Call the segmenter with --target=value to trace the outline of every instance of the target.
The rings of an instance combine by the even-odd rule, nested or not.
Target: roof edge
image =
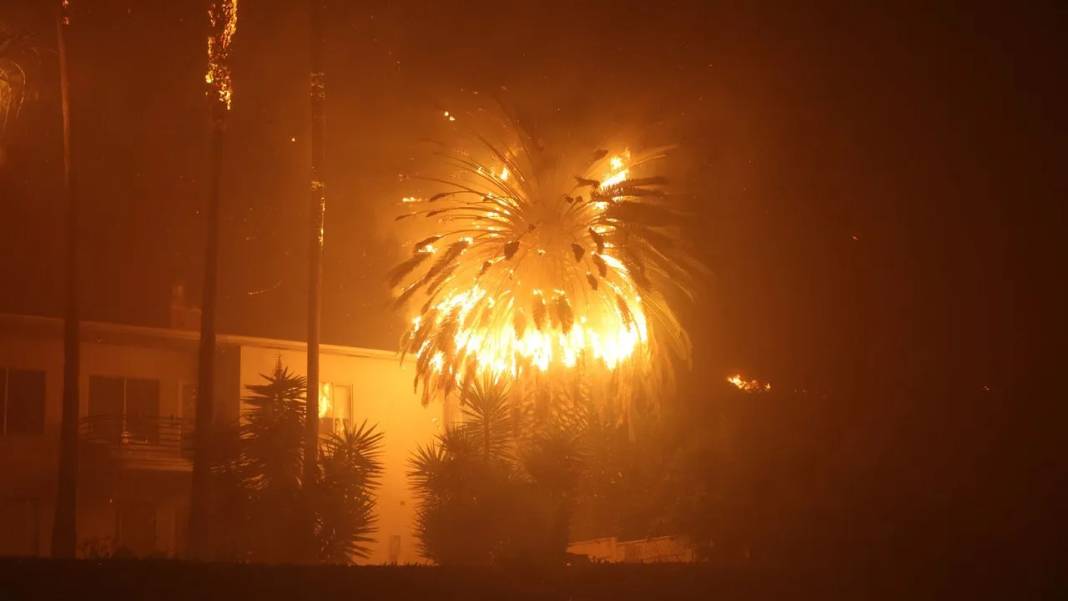
[[[101,335],[128,336],[159,339],[178,342],[197,343],[200,338],[199,332],[195,331],[83,320],[80,324],[85,342],[86,336]],[[306,351],[307,345],[304,341],[289,340],[230,334],[217,334],[216,339],[219,344],[238,346],[254,346],[277,349]],[[33,315],[6,313],[0,313],[0,324],[9,324],[55,330],[57,334],[61,333],[63,321],[61,318]],[[381,349],[328,344],[320,344],[320,352],[331,354],[393,360],[398,360],[399,356],[397,352]]]

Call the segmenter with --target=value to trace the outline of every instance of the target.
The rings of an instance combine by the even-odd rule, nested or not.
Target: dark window
[[[125,439],[141,442],[158,442],[159,390],[158,380],[97,376],[91,376],[90,381],[89,416],[90,430],[93,437],[114,442],[119,442]]]
[[[2,415],[2,431],[4,435],[37,434],[43,433],[45,397],[45,375],[43,371],[31,370],[8,369],[0,371],[0,400]]]
[[[158,380],[128,379],[126,383],[126,427],[128,436],[133,440],[157,443],[159,439],[159,384]]]
[[[91,435],[95,438],[116,442],[121,441],[124,391],[124,378],[93,376],[90,379],[89,403],[88,414]]]

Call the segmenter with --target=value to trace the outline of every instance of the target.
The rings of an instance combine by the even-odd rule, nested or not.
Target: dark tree
[[[79,308],[77,284],[78,278],[78,205],[72,156],[69,72],[66,31],[69,26],[68,2],[61,2],[57,18],[57,43],[59,63],[63,133],[63,161],[64,169],[63,186],[66,199],[66,294],[64,324],[64,361],[60,453],[58,473],[58,488],[52,537],[52,556],[57,557],[71,557],[75,555],[77,539],[76,508],[78,469],[78,444],[79,396],[78,391],[79,369]]]
[[[211,117],[207,219],[207,228],[198,367],[198,378],[196,408],[196,437],[191,496],[191,507],[189,528],[190,554],[196,558],[206,558],[209,546],[207,526],[211,459],[210,454],[214,406],[214,381],[217,297],[218,247],[222,165],[227,116],[232,98],[232,93],[228,63],[229,45],[236,30],[236,3],[226,0],[209,0],[208,89]]]
[[[265,383],[248,387],[250,394],[242,399],[246,406],[245,421],[240,430],[240,461],[243,486],[249,491],[250,505],[247,512],[252,526],[249,530],[248,550],[252,559],[272,563],[302,561],[310,534],[308,522],[303,514],[305,502],[302,478],[302,440],[305,406],[305,378],[291,373],[279,362],[271,375],[264,375]]]
[[[533,411],[530,405],[513,399],[502,384],[484,381],[468,385],[461,394],[465,423],[448,431],[431,444],[417,449],[411,460],[409,476],[419,500],[416,528],[424,556],[442,565],[471,564],[478,565],[519,563],[561,564],[566,551],[576,492],[585,464],[579,440],[581,433],[572,422],[565,421],[563,412],[551,412],[532,421],[524,419]],[[517,432],[514,425],[530,421],[530,431]]]
[[[311,562],[348,563],[367,556],[375,527],[375,492],[383,470],[380,458],[383,434],[367,422],[323,440],[321,471],[311,485],[304,480],[304,437],[306,380],[278,363],[273,373],[263,376],[264,383],[248,387],[243,424],[229,433],[216,432],[215,441],[234,441],[215,456],[213,498],[219,506],[214,517],[215,538],[226,542],[217,545],[219,558],[275,563],[306,563]]]
[[[324,225],[326,201],[323,162],[324,151],[323,144],[324,121],[325,80],[322,63],[323,41],[322,0],[308,0],[310,28],[310,54],[309,93],[311,113],[311,142],[310,215],[308,281],[307,393],[306,448],[305,478],[310,484],[318,473],[317,458],[319,447],[319,354],[321,311],[322,268],[321,264],[324,242]]]
[[[328,437],[324,444],[320,478],[316,488],[315,505],[317,519],[316,532],[320,560],[331,563],[348,563],[357,558],[365,558],[370,553],[366,544],[373,541],[372,535],[375,531],[375,490],[379,485],[382,469],[380,458],[383,435],[365,422],[359,426]]]

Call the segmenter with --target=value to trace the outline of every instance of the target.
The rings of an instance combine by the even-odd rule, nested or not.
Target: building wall
[[[39,370],[45,372],[44,433],[39,435],[0,436],[0,525],[3,529],[0,553],[18,555],[35,555],[47,552],[54,510],[55,476],[58,463],[58,444],[62,387],[62,346],[54,340],[28,332],[6,329],[0,332],[0,368]]]
[[[44,428],[41,434],[0,437],[0,522],[13,526],[24,519],[33,521],[15,535],[8,528],[1,535],[7,544],[0,544],[0,552],[11,554],[45,554],[49,548],[54,513],[62,400],[63,354],[59,332],[32,321],[22,327],[7,327],[0,334],[0,367],[43,371],[45,375]],[[195,381],[196,373],[195,354],[174,345],[117,344],[98,341],[92,330],[83,334],[79,383],[80,417],[87,417],[89,410],[90,380],[91,376],[114,376],[155,379],[160,381],[160,416],[180,415],[179,383]],[[120,475],[82,452],[78,496],[78,527],[80,543],[90,540],[104,541],[113,539],[116,533],[116,506],[132,497],[146,497],[158,507],[155,553],[174,553],[174,506],[181,501],[182,486],[143,486],[136,474],[124,474],[127,485],[119,487]],[[182,474],[166,474],[167,479],[186,480]],[[25,538],[28,533],[34,539],[32,544],[13,540]]]
[[[441,429],[441,405],[422,406],[412,387],[414,369],[410,363],[401,366],[394,354],[379,352],[363,354],[326,349],[320,352],[320,381],[352,386],[355,421],[375,424],[384,434],[383,464],[384,472],[377,499],[378,531],[372,554],[364,563],[376,564],[387,563],[394,559],[399,563],[421,562],[413,533],[416,505],[407,482],[408,460],[417,445],[429,442]],[[306,375],[306,359],[304,351],[260,346],[243,346],[241,350],[241,387],[262,382],[261,374],[271,374],[278,359],[294,373]],[[396,553],[391,558],[391,545]]]
[[[367,563],[412,563],[420,561],[413,532],[416,505],[406,478],[409,457],[417,445],[430,442],[441,429],[442,406],[423,407],[412,387],[414,372],[410,363],[402,367],[392,352],[325,346],[321,350],[321,381],[351,386],[355,422],[366,420],[384,432],[384,473],[378,495],[378,535]],[[54,508],[62,398],[62,335],[60,319],[0,315],[0,367],[45,371],[44,434],[0,437],[0,525],[8,530],[1,534],[0,554],[47,554]],[[189,417],[182,408],[182,388],[197,384],[197,338],[195,333],[86,322],[83,326],[79,386],[81,418],[88,416],[91,376],[158,379],[161,416]],[[116,535],[118,508],[140,503],[154,503],[156,554],[179,553],[184,545],[183,522],[188,514],[189,472],[116,468],[82,446],[78,506],[79,541],[103,541]],[[219,335],[216,366],[216,420],[233,422],[239,418],[245,386],[261,382],[261,374],[270,373],[279,357],[294,372],[304,375],[307,360],[301,343]],[[31,522],[17,537],[10,534],[12,527]]]
[[[113,376],[129,378],[157,379],[160,383],[159,402],[159,416],[164,417],[181,417],[181,406],[179,393],[181,385],[195,385],[197,378],[197,359],[194,353],[175,349],[161,349],[152,347],[96,343],[82,343],[82,350],[80,380],[80,415],[88,416],[90,380],[91,376]]]

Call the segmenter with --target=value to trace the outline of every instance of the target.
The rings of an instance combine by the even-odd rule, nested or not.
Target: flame
[[[205,81],[208,85],[209,93],[227,110],[231,109],[233,93],[231,72],[229,64],[230,47],[237,28],[238,0],[211,0],[208,12],[211,33],[207,38],[208,61],[208,69],[205,75]]]
[[[739,372],[725,379],[730,383],[739,389],[745,392],[765,392],[771,390],[771,383],[763,383],[755,379],[746,380]]]
[[[329,382],[320,384],[319,402],[318,407],[318,416],[321,418],[326,417],[329,413],[332,406],[332,386]]]
[[[609,158],[609,162],[610,172],[600,182],[600,188],[604,189],[619,185],[628,179],[629,175],[629,171],[625,167],[624,158],[620,156],[616,155]],[[629,157],[629,151],[625,153]]]
[[[630,296],[631,306],[631,320],[624,321],[614,312],[596,312],[580,316],[577,322],[566,329],[561,325],[540,330],[532,325],[519,331],[511,319],[505,327],[475,327],[459,329],[451,338],[455,348],[465,356],[473,358],[478,371],[498,377],[504,374],[513,378],[520,376],[522,365],[532,366],[542,373],[548,371],[551,366],[574,367],[581,356],[595,360],[611,371],[630,358],[649,341],[647,319],[640,307],[640,295]],[[434,306],[432,326],[442,329],[448,320],[467,322],[478,305],[487,298],[486,290],[477,285],[471,289],[451,294]],[[551,301],[544,301],[544,292],[535,289],[532,294],[548,306],[567,302],[567,295],[560,290],[554,291]],[[436,351],[429,362],[434,373],[442,373],[446,368],[444,352]],[[422,315],[411,319],[411,332],[415,333],[423,326]],[[428,350],[431,346],[424,346],[420,351]],[[516,311],[505,311],[514,316]],[[508,305],[514,309],[514,301]]]
[[[631,167],[664,155],[655,152],[633,159],[628,150],[594,162],[578,180],[579,184],[565,194],[542,193],[532,160],[527,164],[518,150],[497,149],[483,138],[479,139],[491,150],[484,161],[471,152],[457,152],[456,161],[469,180],[423,200],[398,219],[421,215],[437,222],[435,234],[413,243],[411,257],[393,269],[392,284],[398,287],[396,304],[406,304],[420,292],[425,298],[414,305],[402,343],[403,352],[416,355],[418,384],[423,384],[424,398],[463,386],[471,377],[534,381],[545,375],[581,369],[583,373],[604,373],[613,381],[626,368],[629,380],[643,386],[654,378],[655,325],[646,308],[652,304],[663,327],[661,337],[671,337],[675,355],[688,355],[689,341],[668,307],[658,285],[683,287],[682,277],[671,278],[663,267],[680,270],[671,253],[657,248],[655,256],[643,256],[661,240],[674,236],[660,221],[628,228],[617,205],[625,209],[645,201],[663,182],[662,178],[646,178],[631,185]],[[451,180],[426,178],[449,185]],[[504,163],[499,169],[486,166]]]

